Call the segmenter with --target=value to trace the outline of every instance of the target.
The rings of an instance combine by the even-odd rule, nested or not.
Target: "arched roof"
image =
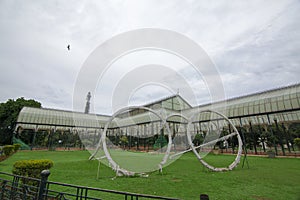
[[[42,108],[38,108],[24,107],[19,114],[17,121],[17,127],[15,128],[21,127],[24,129],[47,129],[51,128],[60,129],[70,129],[75,127],[80,128],[103,128],[109,116],[101,115],[87,114],[76,112],[52,109]]]
[[[210,109],[216,110],[224,114],[235,122],[237,118],[238,120],[247,122],[251,121],[255,123],[266,123],[271,120],[277,119],[280,121],[299,121],[300,117],[300,84],[297,84],[289,86],[248,95],[214,103],[192,107],[182,98],[178,95],[171,96],[158,101],[153,102],[144,106],[153,109],[166,109],[166,115],[181,112],[186,116],[191,116],[195,113],[205,110]],[[78,128],[92,128],[96,129],[103,128],[110,116],[104,115],[86,114],[78,112],[41,108],[34,108],[24,107],[18,116],[16,128],[21,127],[24,129],[48,129],[59,128],[63,129]],[[133,122],[137,124],[147,123],[150,119],[148,114],[141,110],[133,110],[131,113],[131,119],[126,119],[126,115],[125,115],[119,119],[120,124],[130,126]],[[211,119],[210,114],[203,115],[200,120],[205,121]],[[175,121],[180,121],[179,117],[172,119]]]
[[[285,87],[266,91],[252,94],[230,99],[225,101],[216,102],[211,104],[202,105],[189,109],[183,111],[183,113],[187,115],[191,115],[196,112],[209,109],[217,110],[224,114],[230,118],[249,118],[249,120],[259,123],[256,118],[263,117],[267,117],[263,115],[271,116],[272,120],[275,118],[284,121],[296,121],[300,119],[300,84],[296,84],[289,86]],[[265,118],[264,121],[268,121]],[[260,120],[263,121],[263,119]]]

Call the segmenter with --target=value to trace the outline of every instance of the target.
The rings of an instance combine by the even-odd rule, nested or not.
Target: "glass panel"
[[[41,114],[37,114],[35,115],[36,117],[36,122],[38,123],[42,123],[42,121],[43,119]]]
[[[300,112],[299,111],[295,113],[296,117],[296,120],[300,120]]]
[[[244,111],[244,115],[248,115],[249,114],[248,105],[249,104],[245,103],[243,105]]]
[[[284,100],[286,100],[290,99],[290,95],[289,94],[285,94],[283,97]]]
[[[229,106],[231,107],[228,107],[228,116],[230,117],[234,116],[233,113],[233,106]]]
[[[233,114],[234,116],[238,116],[238,108],[235,106],[231,107],[233,108]]]
[[[266,112],[271,112],[271,103],[270,102],[266,102],[265,105]]]
[[[172,103],[170,102],[165,101],[163,102],[162,103],[162,107],[168,109],[172,109]]]
[[[290,113],[288,113],[287,116],[287,120],[289,121],[293,121],[294,117],[294,114]]]
[[[54,116],[55,112],[49,112],[49,116],[50,114],[49,119],[49,124],[55,124],[55,114]]]
[[[46,113],[43,113],[43,123],[46,124],[46,123],[49,124],[50,122],[49,123],[50,119],[50,114],[52,113],[48,112],[44,112]]]
[[[26,112],[24,112],[24,109],[23,109],[20,114],[17,121],[22,122],[26,121],[26,119],[28,116]]]
[[[259,105],[255,105],[254,108],[254,113],[260,113],[259,109]]]
[[[283,101],[283,96],[278,96],[277,99],[279,101]]]
[[[277,114],[278,121],[280,122],[284,121],[284,118],[282,114]]]
[[[277,98],[275,97],[271,98],[268,98],[272,101],[270,102],[276,102],[277,100]]]
[[[239,119],[233,119],[230,121],[234,124],[232,125],[239,126],[240,126]]]
[[[28,120],[28,122],[30,122],[34,123],[34,112],[32,111],[28,114],[30,114]]]
[[[239,106],[241,107],[238,107],[238,116],[240,116],[244,115],[244,111],[243,107]]]
[[[291,101],[290,98],[285,98],[284,103],[285,109],[292,109]]]
[[[291,98],[291,102],[293,109],[299,108],[299,106],[298,102],[296,98],[293,98],[292,100]]]
[[[32,115],[32,114],[28,112],[24,114],[26,114],[26,117],[24,118],[24,122],[30,122]]]
[[[272,102],[271,105],[271,109],[273,112],[278,110],[276,103],[277,102]]]
[[[295,93],[298,99],[300,98],[300,91],[296,92],[298,93]]]
[[[297,97],[296,93],[292,93],[294,94],[290,94],[291,98],[297,98]]]
[[[259,108],[260,112],[261,113],[262,113],[266,112],[265,105],[263,100],[260,100]]]
[[[281,110],[285,110],[284,104],[283,101],[279,101],[277,103],[278,105],[278,109]]]
[[[289,113],[285,115],[285,120],[287,121],[291,121],[292,119],[292,115]]]
[[[249,102],[248,106],[249,114],[253,114],[254,112],[254,110],[253,107],[254,109],[253,102]]]

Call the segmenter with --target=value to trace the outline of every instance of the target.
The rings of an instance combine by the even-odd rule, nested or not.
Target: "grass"
[[[182,198],[183,199],[198,199],[201,193],[209,194],[210,199],[228,199],[232,200],[237,199],[268,200],[272,199],[281,200],[300,200],[300,159],[296,158],[278,158],[272,159],[261,157],[248,157],[249,169],[247,167],[241,168],[242,164],[232,171],[218,173],[214,172],[210,172],[203,168],[196,158],[192,153],[188,153],[164,169],[162,175],[157,172],[150,174],[148,178],[132,178],[120,177],[112,179],[115,175],[113,171],[104,165],[100,165],[100,178],[96,179],[97,173],[98,161],[88,161],[89,153],[86,151],[20,151],[4,161],[0,163],[0,171],[5,172],[11,172],[13,163],[18,160],[29,159],[50,159],[54,161],[54,166],[51,170],[50,181],[63,182],[78,185],[133,192]],[[222,166],[222,163],[228,163],[235,158],[230,155],[210,155],[205,158],[209,163]]]

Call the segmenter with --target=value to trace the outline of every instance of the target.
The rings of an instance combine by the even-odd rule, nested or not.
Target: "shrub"
[[[159,135],[158,139],[156,140],[153,146],[154,150],[158,150],[158,149],[162,148],[168,144],[168,142],[165,137],[164,135]]]
[[[12,169],[13,174],[39,179],[42,177],[40,175],[43,170],[50,169],[53,165],[53,161],[46,159],[42,160],[23,160],[15,162],[13,166],[13,171]],[[32,185],[36,185],[39,183],[35,183],[34,181],[25,180],[27,179],[22,179],[22,182],[28,184]]]
[[[299,150],[300,148],[300,138],[296,138],[294,139],[294,143],[298,148]]]
[[[14,147],[13,145],[5,145],[3,148],[3,152],[5,156],[9,156],[13,153]]]
[[[15,143],[17,144],[13,144],[14,148],[14,152],[16,152],[20,149],[21,145],[22,144]]]

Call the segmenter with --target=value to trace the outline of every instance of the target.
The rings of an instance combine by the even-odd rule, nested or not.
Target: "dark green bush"
[[[5,156],[9,156],[13,153],[14,149],[14,146],[12,145],[5,145],[3,148],[3,152]]]
[[[12,169],[13,174],[19,175],[27,177],[35,178],[40,179],[41,177],[40,175],[43,170],[50,169],[53,165],[53,161],[46,159],[42,160],[23,160],[15,162],[13,166],[13,171]],[[23,183],[31,184],[35,185],[35,183],[31,183],[30,181],[25,181],[27,180],[23,179]]]
[[[15,143],[17,144],[13,144],[14,148],[14,152],[16,152],[20,149],[21,145],[22,144]]]
[[[300,138],[295,138],[294,141],[294,143],[298,148],[300,151]]]

